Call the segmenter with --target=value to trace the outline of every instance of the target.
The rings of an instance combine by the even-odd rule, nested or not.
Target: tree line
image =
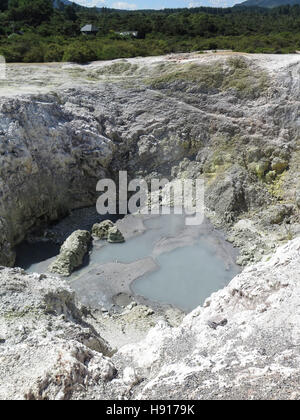
[[[195,50],[218,49],[230,49],[238,51],[270,53],[289,53],[300,49],[300,5],[282,6],[272,9],[236,6],[231,8],[207,8],[150,10],[138,11],[118,11],[106,8],[86,8],[75,4],[65,5],[59,0],[55,1],[55,8],[52,0],[0,0],[0,54],[5,55],[7,62],[33,62],[66,61],[86,62],[97,59],[109,59],[164,54],[172,52],[186,52]],[[79,28],[88,23],[92,23],[99,28],[97,35],[82,35]],[[137,39],[122,36],[117,33],[124,31],[138,31]]]

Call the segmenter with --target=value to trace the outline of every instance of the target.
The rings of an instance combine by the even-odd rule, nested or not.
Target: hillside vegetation
[[[283,6],[272,9],[256,7],[235,7],[226,9],[208,8],[182,9],[168,9],[160,11],[117,11],[109,9],[90,9],[75,5],[65,5],[57,0],[55,8],[51,0],[2,0],[0,4],[0,54],[4,55],[8,62],[42,62],[63,61],[86,62],[94,60],[103,60],[141,56],[159,55],[174,52],[185,52],[210,49],[230,49],[243,52],[272,53],[290,53],[300,49],[300,5]],[[94,23],[99,29],[97,35],[82,35],[79,28],[88,23]],[[138,38],[124,37],[116,33],[120,31],[138,31]]]

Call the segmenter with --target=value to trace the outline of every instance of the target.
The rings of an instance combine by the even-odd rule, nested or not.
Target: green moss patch
[[[184,81],[190,83],[195,83],[204,91],[209,92],[213,90],[217,92],[226,91],[231,89],[235,90],[240,97],[250,99],[255,99],[265,92],[269,85],[269,79],[266,72],[259,70],[259,71],[250,66],[244,57],[233,57],[223,62],[217,62],[214,64],[204,64],[192,63],[180,65],[177,69],[161,76],[151,80],[151,86],[154,88],[163,88],[165,85],[180,81]]]

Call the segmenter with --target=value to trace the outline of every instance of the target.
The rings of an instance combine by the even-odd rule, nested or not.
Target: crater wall
[[[260,258],[261,250],[268,253],[275,243],[298,235],[299,167],[299,59],[296,54],[285,61],[271,55],[268,62],[264,56],[240,54],[234,55],[195,54],[191,55],[126,60],[126,69],[120,70],[120,61],[109,63],[94,63],[88,66],[36,66],[8,65],[8,80],[0,83],[0,116],[0,263],[6,265],[14,264],[14,246],[20,242],[33,227],[55,220],[74,208],[95,204],[95,184],[101,177],[116,177],[118,170],[128,170],[130,176],[157,177],[204,177],[206,182],[206,204],[209,215],[216,224],[228,230],[232,240],[242,248],[242,263]],[[250,240],[255,242],[251,251],[246,243]]]

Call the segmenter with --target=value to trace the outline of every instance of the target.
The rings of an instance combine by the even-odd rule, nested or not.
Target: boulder
[[[300,209],[300,191],[299,189],[296,193],[296,204],[299,209]]]
[[[124,236],[123,235],[120,231],[116,226],[112,227],[111,227],[108,232],[108,242],[113,243],[120,243],[125,242]]]
[[[263,211],[261,215],[261,219],[264,224],[267,225],[272,225],[281,224],[284,220],[284,219],[288,217],[292,214],[293,208],[293,206],[289,205],[273,205],[268,208],[264,210]]]
[[[83,262],[84,257],[88,251],[89,246],[91,239],[91,234],[87,231],[81,230],[77,230],[70,235],[61,247],[59,256],[56,259],[49,267],[48,269],[50,272],[59,274],[65,276],[69,276],[73,272],[75,268],[79,267]]]
[[[205,196],[205,205],[219,216],[219,219],[228,222],[235,220],[238,215],[257,205],[261,199],[266,202],[268,198],[258,188],[254,183],[252,186],[249,180],[249,175],[246,170],[238,166],[234,166],[227,171],[219,174],[208,186]]]
[[[116,370],[110,358],[113,350],[104,338],[87,321],[82,312],[82,307],[75,294],[64,280],[51,276],[36,274],[28,274],[22,269],[4,269],[0,269],[0,353],[14,354],[12,358],[5,357],[6,364],[0,370],[0,399],[9,400],[13,399],[46,400],[63,400],[77,397],[78,392],[83,386],[90,387],[104,385],[115,377]]]
[[[94,224],[92,230],[92,235],[98,238],[99,239],[107,239],[108,237],[108,232],[110,228],[114,227],[114,223],[112,221],[108,220],[105,220],[100,223]]]
[[[256,173],[259,178],[262,178],[267,170],[268,170],[270,162],[266,159],[262,159],[264,160],[259,161],[257,165],[256,166]]]
[[[277,175],[276,172],[277,171],[270,171],[266,174],[266,178],[265,176],[267,182],[270,183],[271,183],[275,180]]]
[[[264,156],[264,154],[261,148],[256,147],[252,147],[248,152],[248,161],[249,163],[253,162],[257,162],[261,160]]]
[[[278,157],[275,157],[273,160],[271,165],[272,169],[272,170],[276,171],[276,173],[280,174],[285,170],[287,169],[289,165],[288,161],[285,160]]]

